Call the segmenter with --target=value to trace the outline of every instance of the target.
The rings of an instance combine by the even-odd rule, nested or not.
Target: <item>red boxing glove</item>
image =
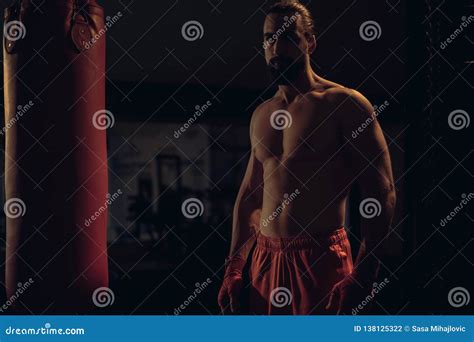
[[[226,258],[226,269],[222,285],[218,297],[218,301],[222,314],[238,314],[240,311],[240,295],[243,281],[242,278],[242,271],[246,261],[241,255],[234,255],[236,256]]]

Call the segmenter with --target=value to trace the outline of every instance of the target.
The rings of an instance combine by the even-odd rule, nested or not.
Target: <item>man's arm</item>
[[[255,232],[250,223],[251,215],[255,209],[259,209],[262,205],[263,183],[263,169],[261,163],[257,160],[253,149],[252,149],[246,171],[234,205],[233,216],[232,241],[229,256],[232,257],[238,255],[246,259],[255,239]]]
[[[257,115],[257,110],[252,116],[250,124],[250,129],[251,151],[245,174],[240,187],[234,206],[233,215],[232,238],[231,246],[229,254],[230,259],[236,257],[245,261],[252,246],[255,240],[254,231],[251,227],[250,221],[252,212],[256,209],[261,208],[263,199],[263,168],[261,164],[255,156],[256,140],[254,136],[254,122]]]
[[[351,91],[344,105],[345,109],[341,120],[343,137],[346,143],[345,148],[346,156],[353,172],[355,182],[360,189],[361,201],[359,208],[361,219],[362,244],[355,262],[354,275],[357,281],[370,285],[377,277],[381,259],[383,258],[384,250],[382,242],[387,234],[392,220],[396,202],[396,198],[389,152],[382,130],[378,122],[372,106],[366,98],[356,91]]]
[[[251,216],[254,210],[261,208],[262,204],[263,190],[263,169],[261,163],[256,159],[253,140],[253,119],[250,125],[250,135],[252,142],[252,148],[246,171],[235,202],[233,214],[232,240],[229,255],[226,261],[226,269],[222,286],[219,293],[218,299],[219,305],[224,314],[231,313],[239,313],[240,309],[239,297],[242,284],[242,271],[250,251],[255,240],[255,231],[251,226]]]

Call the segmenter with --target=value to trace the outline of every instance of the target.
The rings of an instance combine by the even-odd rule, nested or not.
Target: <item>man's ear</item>
[[[312,35],[308,35],[307,39],[308,41],[308,52],[310,55],[315,51],[317,44],[316,38],[314,34],[310,34]]]

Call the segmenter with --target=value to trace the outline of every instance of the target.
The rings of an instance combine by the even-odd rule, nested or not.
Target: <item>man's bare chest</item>
[[[306,159],[310,162],[323,162],[335,154],[342,144],[340,132],[336,120],[330,113],[313,110],[297,110],[290,108],[271,111],[263,113],[255,120],[252,132],[252,147],[258,160],[263,163],[269,158],[305,160]]]

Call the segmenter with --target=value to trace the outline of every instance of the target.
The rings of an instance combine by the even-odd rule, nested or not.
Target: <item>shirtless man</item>
[[[389,152],[372,106],[362,94],[317,76],[311,68],[310,57],[316,46],[312,18],[308,10],[298,1],[283,1],[271,7],[264,21],[264,46],[267,65],[279,88],[275,95],[256,109],[250,122],[251,155],[234,207],[232,242],[229,256],[226,260],[226,270],[218,301],[223,313],[241,314],[241,295],[243,287],[249,287],[249,314],[348,314],[370,294],[378,273],[383,250],[380,243],[386,235],[391,221],[396,201]],[[361,194],[362,244],[353,267],[350,247],[344,227],[346,204],[351,186],[358,186]],[[260,230],[256,233],[250,226],[251,213],[260,208]],[[251,261],[249,274],[250,284],[243,284],[242,271],[248,257]],[[357,130],[363,123],[369,123],[364,130]],[[354,139],[354,131],[359,132]]]

